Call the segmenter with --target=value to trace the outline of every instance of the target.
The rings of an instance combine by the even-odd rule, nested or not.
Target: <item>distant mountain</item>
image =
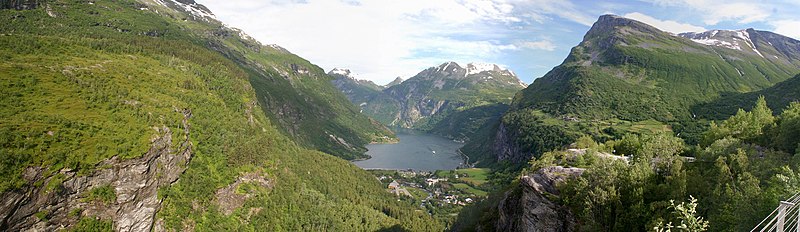
[[[191,0],[51,1],[47,0],[3,1],[0,5],[0,18],[7,19],[0,26],[0,96],[0,199],[0,231],[257,231],[301,231],[312,230],[353,231],[407,230],[412,231],[442,231],[445,227],[407,201],[397,201],[373,175],[340,158],[364,157],[364,144],[393,136],[388,129],[360,113],[334,85],[322,69],[276,45],[263,45],[241,31],[224,25],[205,7]]]
[[[428,130],[435,128],[441,128],[437,133],[464,140],[470,133],[455,130],[465,127],[437,125],[441,122],[450,123],[442,120],[452,113],[464,112],[476,107],[498,104],[508,104],[516,92],[527,86],[512,71],[495,64],[472,63],[462,66],[454,62],[447,62],[435,67],[431,67],[404,81],[399,78],[379,92],[364,82],[355,82],[339,74],[339,80],[333,81],[341,91],[350,96],[353,103],[361,107],[364,113],[387,125]],[[492,115],[501,115],[505,107],[487,107],[494,111]],[[471,120],[463,123],[473,123],[482,120]]]
[[[380,104],[368,104],[363,108],[368,115],[380,115],[383,123],[404,127],[420,127],[426,124],[435,124],[432,118],[442,112],[456,109],[460,107],[471,107],[488,104],[499,103],[509,103],[515,92],[527,86],[512,72],[493,64],[468,64],[465,68],[454,62],[448,62],[435,67],[428,68],[398,85],[387,88],[383,92],[396,102],[398,106],[397,110],[386,115]]]
[[[398,77],[391,82],[383,86],[386,88],[388,88],[399,84],[403,82],[405,80],[400,77]]]
[[[332,81],[333,85],[338,89],[343,92],[352,103],[360,104],[368,101],[378,94],[380,94],[384,87],[378,85],[371,81],[358,79],[349,69],[336,68],[328,72],[329,75],[335,78]]]
[[[716,30],[703,33],[687,33],[676,35],[662,31],[641,22],[613,15],[603,15],[589,30],[580,44],[573,48],[564,62],[533,83],[515,98],[498,131],[492,150],[498,159],[524,163],[533,155],[568,144],[581,134],[590,134],[601,140],[618,135],[617,131],[639,130],[643,128],[672,130],[691,142],[700,130],[701,123],[693,118],[692,106],[715,100],[725,93],[742,93],[762,90],[786,80],[800,72],[800,42],[774,33],[750,29],[735,31]]]

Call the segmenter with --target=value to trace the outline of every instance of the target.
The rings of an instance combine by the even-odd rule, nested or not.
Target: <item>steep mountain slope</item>
[[[603,141],[632,128],[642,128],[641,123],[673,130],[691,142],[701,130],[696,128],[700,123],[693,118],[692,106],[719,98],[722,93],[758,91],[790,78],[800,71],[800,42],[777,34],[750,29],[738,31],[722,31],[676,36],[637,21],[612,15],[603,15],[592,27],[578,46],[574,47],[564,62],[537,80],[517,96],[499,128],[492,152],[500,159],[523,163],[535,153],[539,154],[571,142],[579,134],[590,134]],[[557,140],[551,138],[567,138]]]
[[[507,108],[508,104],[515,93],[526,86],[510,71],[493,64],[470,63],[463,67],[454,62],[448,62],[435,67],[431,67],[404,81],[399,78],[379,92],[373,84],[338,75],[340,81],[335,81],[338,88],[350,97],[351,101],[362,108],[364,113],[387,125],[426,130],[456,139],[466,140],[497,120]]]
[[[448,62],[435,67],[428,68],[398,85],[387,88],[383,92],[400,104],[400,109],[394,113],[393,121],[384,121],[384,123],[405,127],[417,127],[424,128],[437,124],[444,112],[452,111],[461,108],[469,108],[481,105],[508,102],[515,92],[526,86],[516,76],[513,72],[492,64],[469,64],[465,68],[454,62]],[[366,114],[373,115],[383,112],[379,107],[371,108],[369,102],[365,109]]]
[[[332,82],[336,88],[343,92],[352,103],[359,105],[367,102],[376,96],[380,94],[384,87],[378,85],[371,81],[358,79],[349,69],[336,68],[328,72],[329,75],[335,78]]]
[[[399,84],[403,82],[405,80],[400,77],[395,78],[392,82],[391,82],[385,85],[384,88],[388,88]]]
[[[240,50],[245,58],[263,63],[262,70],[267,78],[251,78],[251,83],[255,90],[261,107],[266,112],[275,112],[268,115],[283,131],[302,145],[347,159],[363,158],[365,150],[364,145],[374,141],[382,141],[394,137],[391,131],[379,123],[360,113],[358,108],[352,105],[342,93],[331,84],[332,77],[325,74],[323,70],[305,60],[285,51],[269,47],[256,51]]]
[[[442,230],[440,226],[426,215],[388,195],[370,174],[345,161],[301,146],[352,154],[372,136],[385,135],[383,129],[363,116],[329,83],[331,79],[322,70],[276,46],[263,46],[240,32],[223,26],[206,8],[189,0],[171,1],[20,1],[39,3],[25,7],[11,5],[0,10],[0,17],[10,20],[0,26],[0,84],[4,90],[0,95],[0,172],[4,178],[0,183],[0,230],[114,229],[127,231],[168,230],[270,231],[325,230],[341,231],[395,229],[422,230]]]
[[[719,99],[693,107],[693,111],[699,116],[714,119],[722,119],[734,114],[740,109],[750,110],[755,106],[755,102],[760,96],[764,96],[770,108],[777,113],[783,111],[790,103],[800,101],[800,74],[785,81],[779,83],[769,88],[753,92],[743,93],[726,93]]]

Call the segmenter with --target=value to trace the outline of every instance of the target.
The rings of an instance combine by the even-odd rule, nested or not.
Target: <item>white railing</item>
[[[798,218],[800,218],[800,194],[799,192],[785,201],[781,201],[779,206],[768,216],[752,229],[751,232],[759,231],[760,232],[771,231],[784,232],[800,232],[800,223],[798,223]]]

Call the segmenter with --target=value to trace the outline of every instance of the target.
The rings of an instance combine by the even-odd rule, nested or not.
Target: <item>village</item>
[[[480,168],[469,168],[465,169],[428,171],[400,170],[370,170],[383,185],[386,186],[386,190],[401,199],[410,201],[429,213],[435,217],[446,218],[454,218],[459,210],[463,207],[473,203],[487,196],[486,185],[489,170]]]

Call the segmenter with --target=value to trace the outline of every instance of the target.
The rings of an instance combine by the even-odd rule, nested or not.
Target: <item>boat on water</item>
[[[434,154],[436,154],[436,152],[434,151],[431,152]]]

